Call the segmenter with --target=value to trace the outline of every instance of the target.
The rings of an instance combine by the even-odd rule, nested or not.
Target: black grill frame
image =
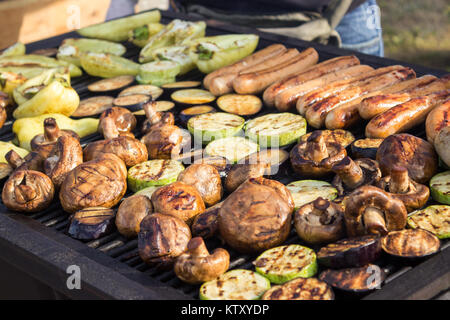
[[[43,212],[27,216],[20,214],[9,213],[2,204],[0,208],[0,259],[29,275],[67,297],[77,299],[190,299],[197,298],[198,287],[184,285],[175,276],[173,272],[160,272],[145,265],[137,254],[137,239],[127,240],[116,232],[98,240],[85,243],[70,238],[64,232],[69,214],[63,212],[59,204],[55,202],[51,207]],[[440,253],[421,263],[399,266],[387,265],[387,269],[392,271],[382,289],[362,298],[367,299],[429,299],[450,288],[450,241],[444,241]],[[445,75],[446,71],[438,70],[322,45],[273,34],[260,32],[250,28],[228,25],[217,21],[209,20],[207,34],[212,35],[228,33],[256,33],[260,35],[259,47],[263,47],[275,42],[302,50],[308,47],[314,47],[319,53],[321,61],[340,55],[354,54],[364,63],[376,67],[397,64],[413,67],[419,77],[424,74]],[[82,290],[69,290],[66,285],[67,275],[66,270],[69,265],[78,265],[81,269]],[[26,45],[28,52],[44,48],[57,47],[64,38],[80,36],[73,32]],[[72,84],[82,99],[89,96],[85,85],[97,79],[86,75],[73,79]],[[232,266],[249,268],[254,257],[246,255],[235,256],[232,251]],[[189,16],[167,11],[162,12],[164,22],[177,18],[192,20]],[[0,131],[0,140],[12,140],[11,125],[10,121]],[[128,43],[126,57],[135,59],[139,50]],[[83,144],[98,139],[99,134],[83,139]],[[195,72],[187,76],[190,80],[202,78],[200,74]],[[298,241],[293,236],[287,242]],[[207,243],[216,247],[219,243]]]

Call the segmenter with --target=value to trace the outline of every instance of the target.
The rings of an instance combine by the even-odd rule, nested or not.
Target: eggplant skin
[[[72,219],[70,226],[69,224],[68,234],[73,238],[81,240],[94,240],[99,238],[110,233],[115,229],[114,222],[114,216],[113,214],[110,216],[105,216],[99,223],[93,224],[88,224],[81,221],[77,219]]]
[[[360,267],[370,263],[378,259],[381,255],[381,242],[379,237],[373,236],[363,236],[356,238],[344,239],[321,248],[317,255],[318,263],[326,267],[336,269],[354,267]]]

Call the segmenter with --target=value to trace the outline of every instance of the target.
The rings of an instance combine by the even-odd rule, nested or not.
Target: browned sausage
[[[286,50],[285,46],[280,44],[273,44],[263,49],[258,51],[247,57],[233,64],[219,69],[209,74],[204,78],[203,83],[205,88],[209,90],[212,80],[217,77],[221,77],[225,75],[232,75],[237,76],[238,73],[246,68],[256,65],[272,57],[282,53]],[[230,91],[232,88],[231,83],[234,77],[232,77],[229,83]]]
[[[355,65],[359,65],[359,59],[355,56],[342,56],[324,61],[307,69],[303,72],[280,80],[273,84],[264,91],[263,98],[266,105],[273,108],[275,105],[275,96],[283,91],[299,85],[305,82],[322,76],[328,73],[348,68]]]
[[[300,72],[317,63],[318,59],[318,54],[316,50],[312,48],[308,48],[300,53],[298,56],[280,65],[262,70],[257,72],[240,75],[233,80],[233,87],[236,92],[242,94],[256,94],[261,92],[273,83],[290,75]],[[267,61],[262,63],[267,64]]]
[[[366,136],[372,138],[384,138],[390,135],[408,130],[421,123],[425,120],[430,111],[438,104],[450,97],[450,88],[430,95],[414,98],[402,104],[396,106],[373,118],[366,126]]]
[[[450,99],[445,101],[441,104],[435,107],[428,115],[426,121],[426,131],[427,139],[430,143],[434,144],[435,138],[441,129],[447,126],[450,126]]]
[[[257,64],[244,69],[237,74],[239,75],[246,74],[255,72],[259,72],[265,69],[275,67],[288,61],[300,55],[300,53],[297,49],[293,48],[290,48],[278,55],[271,57],[273,58],[267,59],[262,63]]]
[[[280,111],[287,111],[295,108],[298,99],[305,94],[311,91],[321,87],[329,83],[339,80],[349,79],[356,76],[372,71],[373,69],[372,67],[365,65],[356,65],[345,69],[332,72],[326,74],[318,78],[313,79],[304,83],[285,90],[276,95],[275,100],[275,104],[276,108]]]

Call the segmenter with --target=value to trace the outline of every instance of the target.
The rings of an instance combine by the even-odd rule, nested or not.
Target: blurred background
[[[381,10],[381,17],[385,47],[385,56],[391,58],[450,71],[450,0],[377,0]],[[0,20],[5,27],[0,28],[0,48],[4,48],[18,41],[25,43],[45,38],[104,21],[111,0],[0,0]],[[136,12],[152,8],[167,9],[169,0],[140,0],[135,8]]]

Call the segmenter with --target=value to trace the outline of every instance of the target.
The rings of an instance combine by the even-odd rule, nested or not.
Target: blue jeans
[[[368,54],[380,56],[384,56],[384,46],[382,36],[382,31],[380,23],[380,12],[375,0],[368,0],[352,11],[344,16],[336,29],[342,40],[342,47]]]

